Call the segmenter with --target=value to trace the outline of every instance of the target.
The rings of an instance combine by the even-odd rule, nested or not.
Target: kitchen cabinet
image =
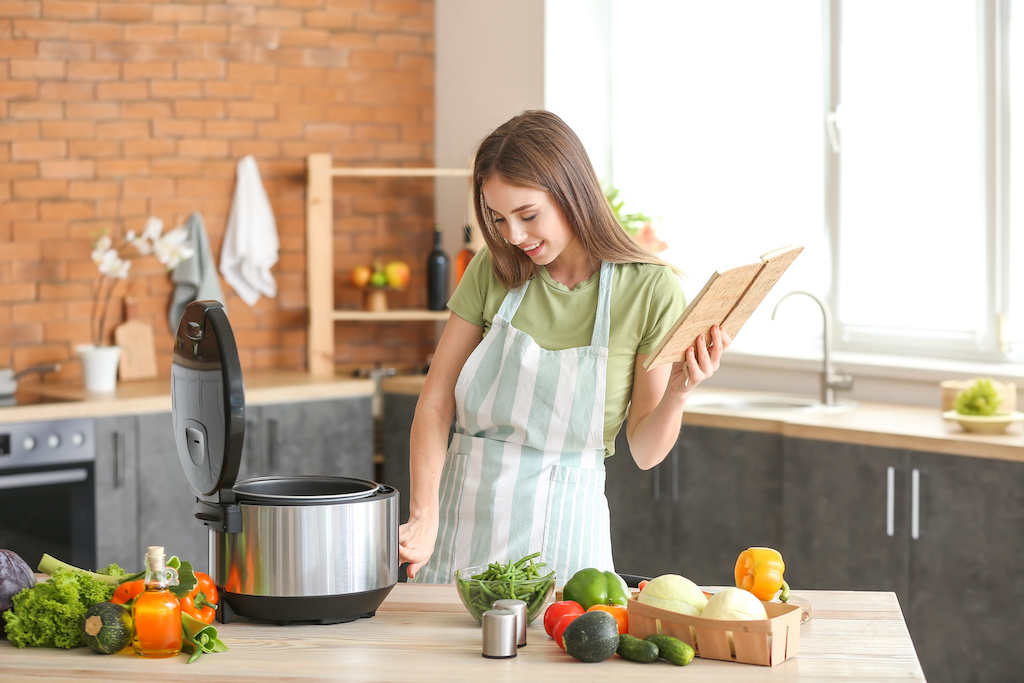
[[[136,420],[133,416],[116,416],[95,419],[96,458],[94,470],[96,516],[96,556],[98,569],[114,562],[126,569],[141,567],[143,553],[139,547],[137,528],[138,500],[138,436]]]
[[[1019,541],[1024,527],[1024,463],[934,454],[915,453],[911,460],[911,475],[918,471],[919,524],[916,539],[911,528],[911,586],[908,616],[913,625],[910,630],[930,681],[1005,681],[1019,679],[1024,665],[1024,656],[1014,640],[1024,624],[1024,591],[1019,568],[1024,567],[1024,545]]]
[[[245,467],[239,477],[274,475],[331,475],[374,479],[373,452],[374,428],[371,398],[367,396],[326,401],[294,402],[247,407]]]
[[[891,590],[896,592],[902,604],[907,605],[909,552],[906,536],[909,520],[910,503],[906,487],[910,451],[869,447],[863,445],[789,438],[785,443],[783,495],[783,539],[779,548],[787,562],[786,576],[790,585],[802,588],[848,588],[854,590]]]
[[[331,154],[318,153],[307,156],[306,230],[308,317],[308,358],[310,374],[321,376],[334,375],[335,337],[334,324],[338,321],[445,321],[448,316],[448,311],[408,310],[395,310],[379,312],[336,310],[334,300],[335,275],[334,262],[334,202],[333,179],[339,177],[385,178],[469,178],[469,169],[391,167],[361,168],[333,167]]]
[[[613,552],[618,572],[650,576],[666,573],[679,573],[702,585],[717,585],[729,578],[739,551],[753,545],[778,545],[782,537],[782,438],[778,434],[684,426],[673,450],[662,464],[646,472],[637,469],[622,430],[616,440],[616,454],[606,461],[607,478],[606,489],[611,514]]]
[[[1012,641],[1024,617],[1024,588],[1016,571],[1006,569],[1024,564],[1024,547],[1017,540],[1024,525],[1024,463],[791,438],[785,444],[784,539],[781,549],[787,561],[787,577],[793,586],[894,590],[904,608],[911,634],[929,682],[1016,680],[1024,663],[1024,656]]]

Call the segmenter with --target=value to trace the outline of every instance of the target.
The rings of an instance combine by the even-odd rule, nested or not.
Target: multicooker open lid
[[[237,477],[243,449],[245,422],[245,405],[243,379],[235,341],[223,305],[216,301],[196,301],[187,306],[177,329],[171,372],[172,421],[179,458],[190,487],[201,501],[196,516],[205,522],[222,521],[206,518],[223,516],[224,512],[218,510],[218,505],[234,503],[233,486]],[[201,511],[205,501],[207,510]]]

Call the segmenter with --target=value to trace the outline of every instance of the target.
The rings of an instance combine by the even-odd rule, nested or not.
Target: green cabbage
[[[707,598],[699,587],[689,579],[675,574],[666,574],[655,578],[648,582],[637,597],[639,602],[663,609],[693,616],[700,616],[707,603]]]
[[[767,613],[763,604],[758,598],[748,591],[740,588],[728,587],[711,596],[701,616],[706,618],[726,620],[762,620],[767,619]]]

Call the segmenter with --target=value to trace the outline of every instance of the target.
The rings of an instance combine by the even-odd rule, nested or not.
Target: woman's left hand
[[[687,394],[691,391],[702,381],[712,376],[719,368],[722,354],[732,341],[728,334],[716,325],[710,329],[711,342],[707,343],[704,335],[700,335],[694,345],[687,349],[684,362],[674,362],[668,388],[669,391]]]

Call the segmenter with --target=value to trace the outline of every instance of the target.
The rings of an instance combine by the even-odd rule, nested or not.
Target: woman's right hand
[[[429,559],[433,552],[438,529],[438,519],[426,520],[411,516],[408,522],[399,526],[399,564],[408,563],[406,571],[409,578],[414,578],[416,573]]]

